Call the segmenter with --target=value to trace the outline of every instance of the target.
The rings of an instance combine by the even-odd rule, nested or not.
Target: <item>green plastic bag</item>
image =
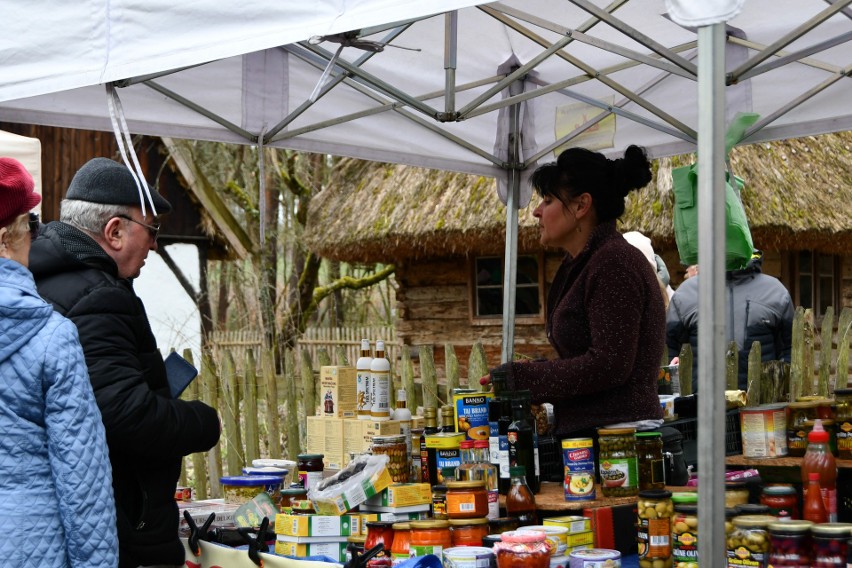
[[[673,190],[675,201],[673,216],[676,242],[682,265],[698,264],[698,226],[697,187],[698,183],[697,164],[672,169]],[[738,195],[744,186],[743,180],[733,175],[737,190],[736,192],[731,184],[730,176],[726,172],[726,270],[734,270],[743,268],[751,258],[754,249],[753,242],[744,208]],[[756,122],[758,115],[751,113],[737,115],[726,135],[726,154],[741,139],[747,127]]]

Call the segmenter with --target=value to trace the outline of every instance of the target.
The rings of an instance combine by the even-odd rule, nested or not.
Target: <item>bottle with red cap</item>
[[[820,490],[822,495],[829,522],[837,522],[837,492],[836,488],[837,468],[835,459],[829,448],[829,434],[824,430],[821,420],[817,419],[812,430],[808,435],[808,446],[802,462],[802,481],[804,489],[808,487],[810,473],[818,473]]]

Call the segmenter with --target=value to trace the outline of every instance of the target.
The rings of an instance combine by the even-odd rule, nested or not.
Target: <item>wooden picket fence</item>
[[[454,345],[444,344],[444,377],[439,382],[434,362],[435,345],[401,346],[391,328],[361,328],[345,330],[310,330],[295,349],[284,354],[283,372],[276,372],[270,353],[262,350],[259,332],[237,332],[213,335],[214,347],[202,355],[199,375],[182,398],[203,401],[217,409],[222,419],[222,434],[219,442],[210,452],[194,454],[185,458],[181,484],[193,486],[197,498],[221,497],[221,475],[240,475],[243,467],[261,457],[295,459],[305,448],[306,415],[313,415],[319,401],[318,382],[319,368],[324,365],[353,365],[359,356],[360,338],[385,339],[395,388],[405,388],[412,410],[418,406],[438,406],[446,403],[454,387],[478,386],[478,379],[488,372],[483,346],[477,343],[471,348],[467,380],[461,381]],[[789,382],[789,395],[828,394],[849,384],[848,352],[852,331],[852,310],[845,308],[836,321],[830,309],[818,327],[811,312],[798,308],[794,325],[794,342],[792,362],[784,380]],[[762,402],[757,378],[767,374],[758,357],[749,366],[750,386],[749,395]],[[736,384],[736,365],[729,364],[729,384]],[[418,350],[417,365],[412,361],[411,349]],[[184,357],[192,360],[192,352],[185,350]],[[752,379],[758,386],[752,390]]]

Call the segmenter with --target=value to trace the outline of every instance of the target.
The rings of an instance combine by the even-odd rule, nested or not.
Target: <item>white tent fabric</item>
[[[253,144],[264,131],[269,145],[497,176],[506,163],[494,153],[498,111],[513,100],[500,98],[497,68],[514,57],[530,71],[539,88],[527,94],[535,121],[534,139],[542,153],[531,158],[551,159],[560,139],[584,122],[595,125],[594,132],[577,137],[575,142],[617,155],[629,143],[642,143],[653,156],[693,151],[698,123],[694,29],[681,27],[669,18],[664,0],[617,1],[610,7],[604,0],[512,0],[474,7],[475,0],[407,1],[242,2],[239,8],[211,0],[177,6],[174,2],[126,0],[80,3],[46,0],[13,4],[0,21],[0,42],[0,120],[110,130],[102,82],[128,80],[119,91],[132,132]],[[852,29],[847,0],[827,4],[822,0],[750,0],[730,23],[728,50],[742,54],[737,67],[729,57],[728,118],[739,111],[757,112],[769,122],[748,137],[748,142],[852,129],[852,81],[848,78]],[[351,46],[343,49],[329,84],[314,105],[306,104],[338,42],[293,43],[313,37],[418,17],[457,7],[456,19],[441,14],[375,33],[363,39],[378,41],[393,35],[392,44],[420,51],[388,47],[378,54]],[[360,57],[362,77],[335,83],[343,64],[354,73]],[[183,98],[206,110],[206,116],[184,105]],[[170,69],[184,70],[158,77]]]
[[[0,157],[11,157],[21,162],[34,179],[36,193],[42,194],[41,141],[36,138],[27,137],[0,130]],[[39,204],[36,211],[40,210],[41,204]]]

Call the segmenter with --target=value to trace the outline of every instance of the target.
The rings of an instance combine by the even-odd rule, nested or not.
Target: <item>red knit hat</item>
[[[5,227],[17,217],[28,212],[41,202],[41,196],[34,192],[34,181],[30,174],[20,162],[12,158],[0,157],[0,227]]]

